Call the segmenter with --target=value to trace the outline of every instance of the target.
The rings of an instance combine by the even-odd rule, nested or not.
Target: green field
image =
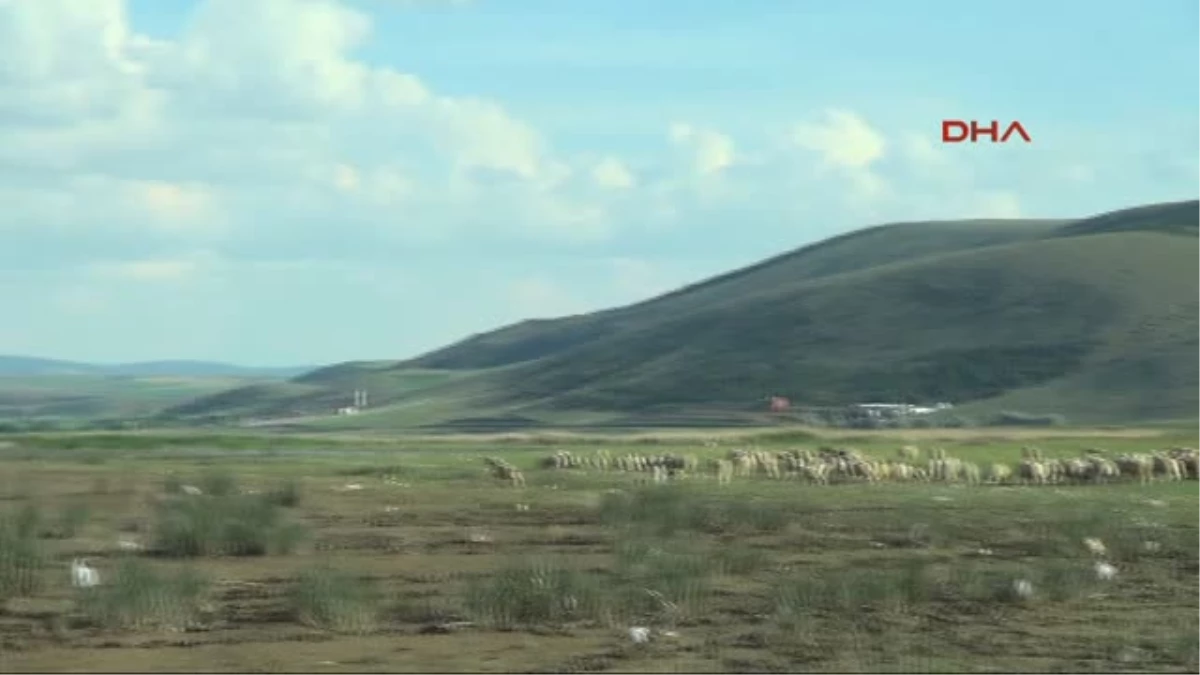
[[[1064,485],[967,485],[959,482],[814,484],[743,476],[724,486],[704,471],[658,486],[637,472],[542,468],[542,460],[559,448],[580,456],[677,453],[709,459],[745,445],[769,451],[851,445],[869,457],[894,457],[900,445],[937,446],[966,461],[1016,463],[1023,446],[1036,445],[1049,457],[1076,457],[1087,447],[1118,454],[1197,445],[1193,428],[1023,430],[914,430],[898,433],[817,431],[805,429],[670,431],[622,435],[553,433],[419,436],[173,432],[0,435],[0,507],[8,525],[0,531],[0,671],[457,672],[1197,672],[1198,496],[1195,481]],[[483,456],[499,456],[524,471],[525,487],[504,484],[484,472]],[[86,555],[103,580],[97,589],[71,589],[69,564]],[[1117,576],[1099,580],[1084,538],[1100,539]],[[650,642],[634,644],[629,627],[649,627]],[[120,550],[121,538],[147,547],[141,552]],[[1016,581],[1030,582],[1031,597],[1016,594]],[[185,483],[203,489],[200,496],[183,495]]]
[[[206,376],[198,377],[176,376],[120,376],[81,374],[77,375],[54,375],[0,376],[0,424],[19,427],[32,422],[54,423],[62,425],[84,424],[98,420],[131,420],[151,417],[164,409],[191,400],[244,386],[257,380],[251,378]]]

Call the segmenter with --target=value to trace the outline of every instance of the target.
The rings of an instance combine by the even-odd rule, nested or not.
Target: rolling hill
[[[0,377],[18,376],[23,377],[70,375],[86,375],[140,377],[154,376],[177,377],[293,377],[313,369],[311,366],[301,367],[250,367],[218,362],[187,360],[173,360],[138,362],[122,364],[98,364],[14,355],[0,355]]]
[[[204,396],[263,382],[283,381],[309,369],[301,368],[258,368],[203,361],[157,361],[112,365],[103,365],[32,357],[0,355],[0,425],[9,429],[13,424],[37,427],[98,422],[117,424],[151,416],[165,408]]]
[[[601,414],[642,416],[690,414],[735,415],[761,409],[766,395],[783,394],[804,405],[835,406],[866,400],[956,402],[963,411],[1014,410],[1061,413],[1078,422],[1121,422],[1195,416],[1197,405],[1197,239],[1200,203],[1189,201],[1145,206],[1076,220],[986,220],[892,224],[852,232],[632,305],[585,315],[518,323],[403,362],[342,364],[308,373],[276,390],[238,390],[196,400],[172,410],[176,415],[266,415],[288,410],[326,411],[352,387],[368,386],[379,410],[337,423],[412,424],[481,416],[506,416],[533,422]]]

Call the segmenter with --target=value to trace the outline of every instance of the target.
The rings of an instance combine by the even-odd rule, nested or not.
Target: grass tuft
[[[335,632],[359,634],[368,633],[376,627],[380,616],[380,604],[373,584],[328,566],[320,566],[302,572],[291,589],[288,599],[290,609],[295,619],[303,624]]]
[[[202,620],[206,609],[205,601],[209,586],[207,580],[191,569],[180,570],[173,575],[161,574],[145,561],[134,558],[126,558],[121,561],[110,579],[98,586],[80,590],[82,611],[94,625],[121,630],[140,630],[153,629],[181,631],[194,626]]]
[[[278,505],[261,495],[241,495],[215,496],[205,495],[175,497],[160,507],[154,533],[154,549],[160,554],[172,557],[191,557],[217,555],[256,556],[271,553],[283,554],[292,552],[306,534],[299,525],[282,521]]]

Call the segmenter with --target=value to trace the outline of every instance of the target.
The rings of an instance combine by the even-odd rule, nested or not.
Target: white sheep
[[[1104,562],[1097,562],[1095,565],[1095,571],[1098,579],[1106,581],[1114,579],[1117,573],[1117,569],[1111,564]]]
[[[1106,547],[1100,539],[1088,537],[1083,539],[1083,544],[1093,555],[1100,556],[1104,556],[1108,553]]]
[[[94,568],[88,565],[88,559],[84,558],[77,558],[72,561],[71,569],[72,579],[72,585],[77,588],[90,588],[96,586],[100,583],[98,571]]]

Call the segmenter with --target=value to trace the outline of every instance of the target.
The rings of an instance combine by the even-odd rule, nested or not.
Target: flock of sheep
[[[641,473],[654,483],[661,483],[699,473],[701,468],[723,485],[737,478],[760,477],[795,480],[816,484],[855,482],[955,482],[967,484],[1016,484],[1033,485],[1101,483],[1124,480],[1146,483],[1158,480],[1173,481],[1197,478],[1198,450],[1190,448],[1177,448],[1149,453],[1123,453],[1112,457],[1104,450],[1086,448],[1079,457],[1047,460],[1039,448],[1023,447],[1021,459],[1015,466],[1000,462],[981,464],[949,456],[942,448],[930,448],[923,462],[921,450],[913,445],[899,448],[896,458],[881,460],[868,457],[853,449],[825,447],[815,450],[799,449],[771,452],[754,449],[733,449],[725,457],[709,460],[702,465],[696,456],[671,454],[645,455],[630,453],[613,456],[603,449],[585,456],[560,449],[541,461],[541,467],[549,469],[582,469]],[[486,458],[494,476],[518,486],[525,484],[521,472],[500,459]]]

